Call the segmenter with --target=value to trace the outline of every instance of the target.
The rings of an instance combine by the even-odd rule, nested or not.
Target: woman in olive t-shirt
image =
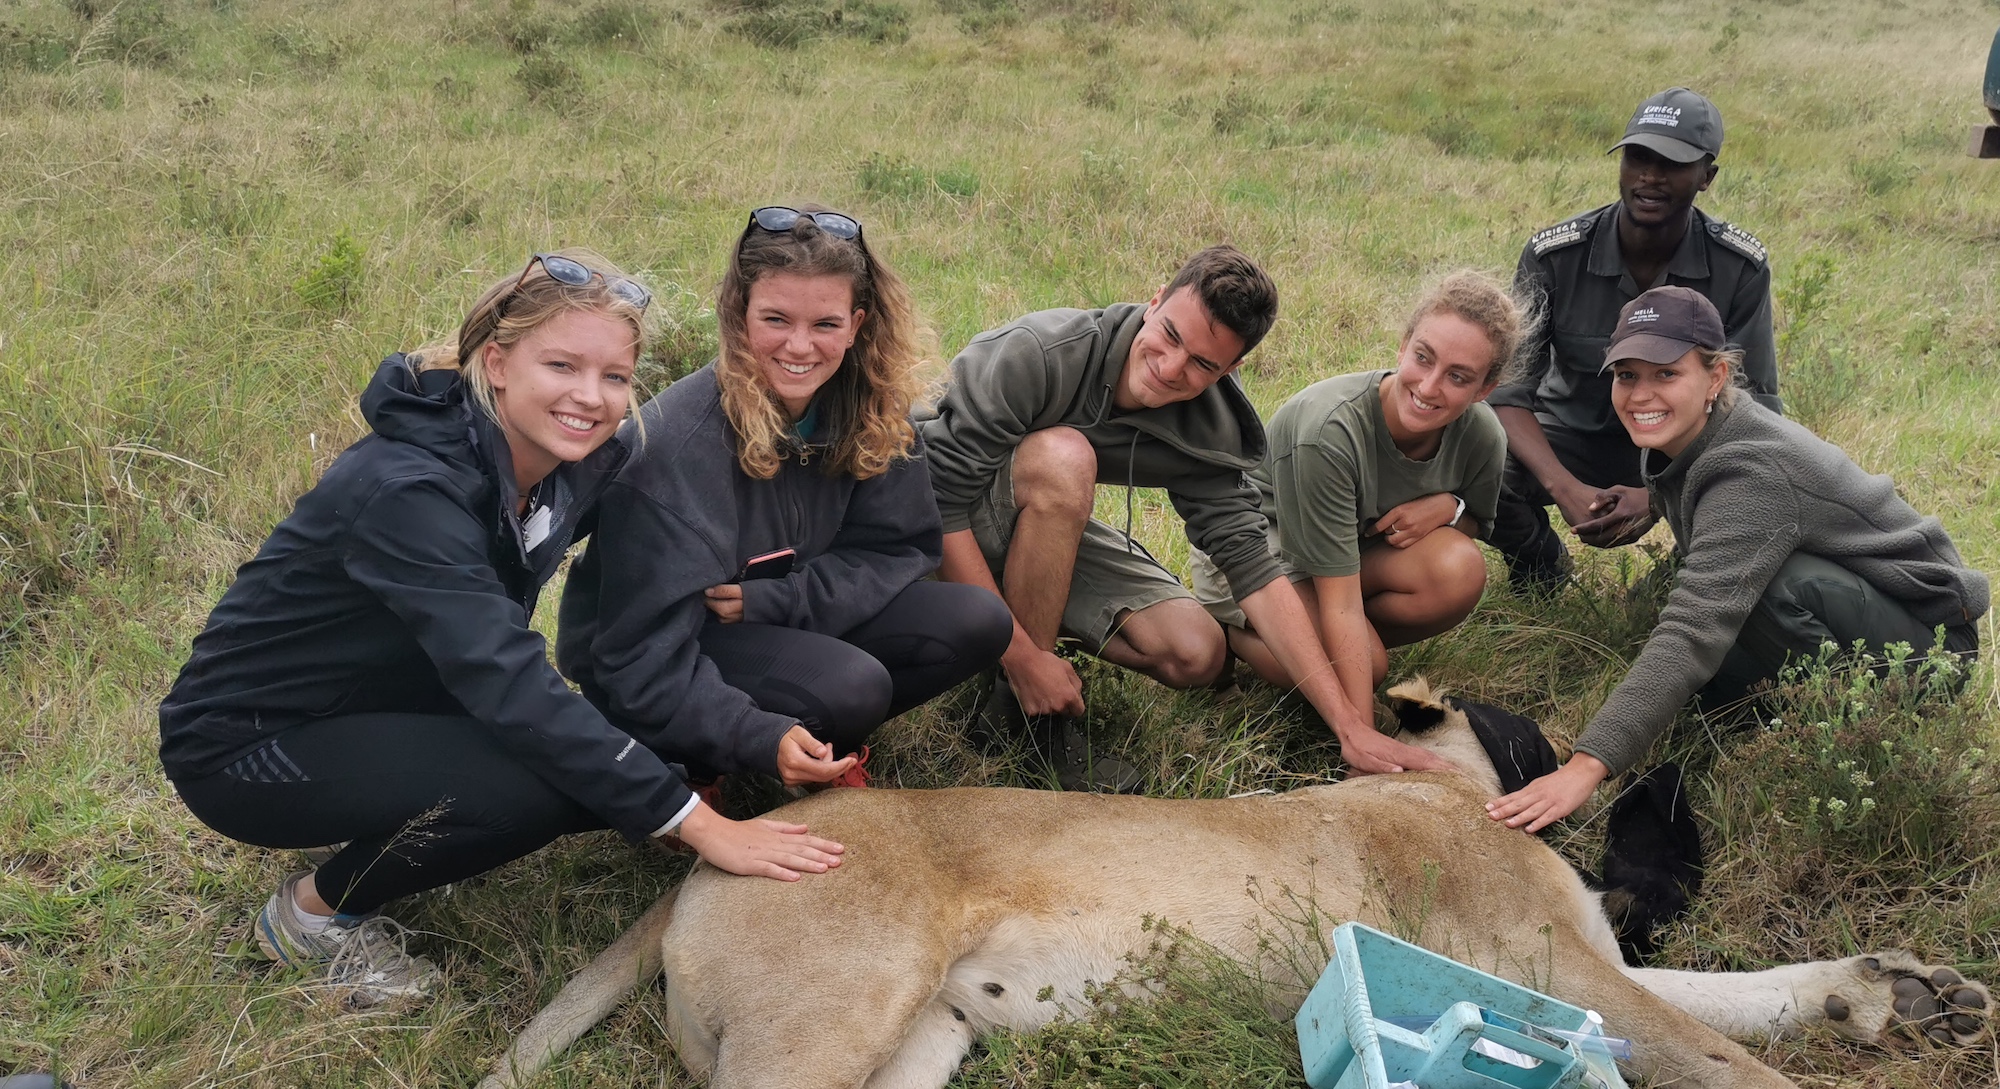
[[[1506,451],[1504,431],[1484,401],[1524,338],[1523,307],[1492,278],[1468,271],[1452,274],[1423,295],[1405,327],[1394,368],[1328,378],[1303,390],[1278,410],[1269,424],[1270,454],[1253,475],[1263,494],[1273,553],[1285,565],[1313,616],[1327,657],[1355,706],[1368,706],[1387,669],[1386,649],[1425,639],[1459,624],[1473,609],[1485,587],[1486,564],[1475,540],[1492,524]],[[1232,649],[1270,683],[1288,687],[1294,683],[1252,629],[1211,562],[1197,553],[1193,562],[1195,594],[1225,626]]]

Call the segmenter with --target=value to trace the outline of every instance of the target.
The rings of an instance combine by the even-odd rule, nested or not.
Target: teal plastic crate
[[[1295,1018],[1306,1078],[1312,1089],[1387,1089],[1407,1082],[1423,1089],[1626,1089],[1607,1047],[1568,1039],[1543,1030],[1595,1037],[1603,1027],[1595,1014],[1461,964],[1358,923],[1346,923],[1333,930],[1334,956]]]

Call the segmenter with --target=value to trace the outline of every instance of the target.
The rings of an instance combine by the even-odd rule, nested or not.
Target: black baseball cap
[[[1719,157],[1723,144],[1724,130],[1720,112],[1709,99],[1685,87],[1674,87],[1653,96],[1641,103],[1629,122],[1622,139],[1609,150],[1614,151],[1629,145],[1640,145],[1676,163],[1695,162],[1704,156]]]
[[[1726,345],[1726,336],[1719,314],[1709,298],[1686,286],[1671,285],[1648,290],[1621,308],[1601,370],[1626,359],[1658,364],[1673,363],[1695,346],[1721,351]]]

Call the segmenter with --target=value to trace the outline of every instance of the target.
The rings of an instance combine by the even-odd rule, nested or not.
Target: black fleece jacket
[[[515,510],[517,495],[505,440],[487,418],[467,404],[460,377],[450,370],[414,374],[399,354],[383,362],[360,401],[373,433],[344,451],[247,564],[221,599],[160,710],[162,763],[171,779],[207,775],[289,728],[327,716],[387,711],[471,716],[544,779],[637,842],[674,818],[692,797],[675,770],[619,730],[567,686],[547,662],[544,640],[527,624],[538,594],[626,455],[616,438],[582,462],[562,467],[539,488],[553,516],[549,535],[529,552]]]
[[[777,743],[797,720],[760,709],[746,693],[728,685],[699,647],[700,632],[710,620],[703,591],[735,579],[747,559],[784,548],[795,549],[797,565],[788,577],[744,582],[744,621],[780,625],[838,637],[879,613],[902,589],[936,569],[943,553],[940,520],[921,448],[870,480],[825,473],[818,458],[787,459],[771,480],[758,480],[742,472],[712,364],[675,383],[641,409],[645,441],[626,438],[638,450],[606,495],[591,544],[566,581],[559,619],[558,663],[618,725],[671,759],[725,772],[756,771],[775,776]]]

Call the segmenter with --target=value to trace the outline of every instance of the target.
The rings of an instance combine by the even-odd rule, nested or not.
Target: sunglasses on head
[[[643,311],[651,302],[652,294],[646,287],[626,277],[599,272],[573,259],[556,254],[536,253],[529,260],[514,288],[518,292],[538,262],[550,278],[568,286],[583,287],[595,277],[601,277],[605,280],[607,288],[613,295]]]
[[[841,213],[828,211],[808,213],[784,206],[765,206],[755,210],[750,214],[751,224],[763,230],[775,233],[791,231],[801,219],[810,219],[819,229],[836,238],[844,240],[855,240],[860,237],[862,229],[858,221]]]

